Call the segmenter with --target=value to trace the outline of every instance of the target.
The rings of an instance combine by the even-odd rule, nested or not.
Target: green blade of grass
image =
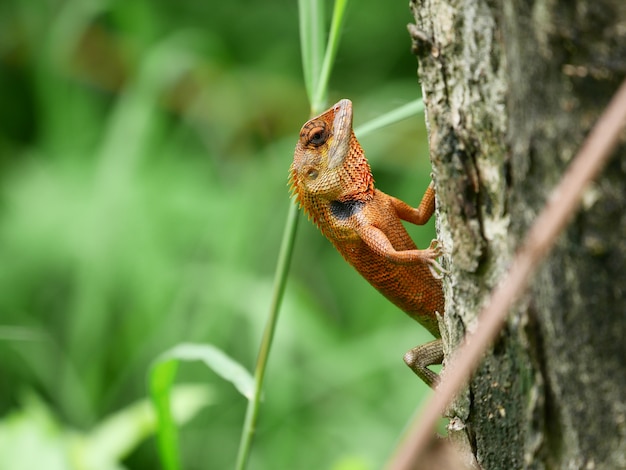
[[[254,393],[248,404],[235,469],[241,470],[245,468],[249,455],[258,415],[263,382],[271,345],[281,305],[294,243],[298,219],[298,208],[296,204],[291,204],[286,223],[277,264],[269,316],[267,321],[262,340],[255,369],[254,384]]]
[[[178,362],[174,359],[170,359],[154,365],[150,373],[150,379],[149,381],[151,397],[156,411],[158,424],[157,429],[157,444],[162,465],[165,470],[179,470],[180,464],[177,431],[172,414],[170,403],[171,390],[178,368]]]
[[[402,106],[380,116],[366,123],[361,125],[354,130],[356,136],[361,137],[381,128],[411,117],[424,111],[424,105],[423,100],[420,98]]]
[[[304,75],[311,106],[311,114],[318,114],[326,101],[329,78],[336,55],[347,0],[336,0],[327,45],[320,69],[321,45],[323,41],[323,2],[314,0],[300,0],[299,7]],[[235,469],[242,470],[246,467],[250,452],[258,415],[260,399],[267,363],[284,291],[297,228],[298,210],[296,205],[292,204],[289,210],[278,259],[269,314],[259,351],[255,373],[254,395],[248,404]]]
[[[303,73],[307,95],[311,102],[315,89],[317,88],[324,55],[324,46],[325,30],[324,19],[325,13],[324,8],[325,2],[316,0],[299,0],[298,4],[299,8],[299,22],[302,62],[303,66]]]
[[[86,436],[79,449],[83,461],[91,463],[84,468],[101,468],[102,462],[115,461],[120,461],[129,454],[148,436],[158,431],[159,420],[155,406],[149,401],[145,399],[127,406],[104,419]],[[172,388],[169,394],[167,402],[170,409],[173,422],[180,426],[190,420],[204,407],[214,402],[214,394],[211,388],[206,385],[187,384],[183,385],[179,384]]]
[[[340,35],[348,0],[336,0],[334,5],[333,16],[330,29],[327,46],[325,52],[319,79],[311,101],[311,108],[312,114],[317,114],[323,110],[327,97],[329,79],[335,59],[338,48]]]
[[[151,397],[158,417],[157,439],[159,452],[163,466],[166,470],[178,470],[180,466],[177,429],[170,405],[173,385],[180,361],[201,361],[222,378],[232,383],[242,395],[250,399],[254,389],[254,382],[252,377],[245,368],[217,348],[209,344],[199,344],[185,343],[176,346],[164,353],[156,359],[149,373],[149,385]]]

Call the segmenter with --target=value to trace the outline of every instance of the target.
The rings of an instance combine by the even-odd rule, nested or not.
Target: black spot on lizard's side
[[[334,217],[341,220],[345,220],[361,210],[364,204],[364,201],[349,201],[351,200],[343,202],[339,201],[332,201],[330,205],[331,212]]]

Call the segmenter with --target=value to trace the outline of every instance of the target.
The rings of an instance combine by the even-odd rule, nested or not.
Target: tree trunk
[[[622,0],[537,1],[415,0],[411,1],[417,27],[412,31],[426,107],[432,161],[438,194],[439,236],[449,256],[444,337],[448,348],[454,348],[466,332],[480,326],[475,317],[507,266],[518,244],[602,110],[626,75],[626,2]],[[626,469],[626,146],[623,138],[607,168],[585,195],[579,211],[533,280],[532,287],[510,314],[508,324],[484,360],[464,396],[457,400],[455,424],[483,469]]]

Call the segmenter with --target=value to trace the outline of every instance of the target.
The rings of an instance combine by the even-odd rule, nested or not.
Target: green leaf
[[[332,20],[326,49],[319,78],[316,84],[311,102],[311,109],[314,115],[321,112],[324,108],[327,97],[328,84],[338,48],[340,36],[348,0],[335,0]]]
[[[141,400],[108,417],[88,434],[81,447],[82,460],[87,464],[86,468],[99,469],[102,462],[120,461],[127,455],[144,439],[158,430],[158,417],[152,404],[147,400]],[[178,425],[185,423],[197,414],[199,410],[212,402],[211,389],[205,385],[195,385],[190,384],[175,386],[171,392],[171,411],[172,423]]]
[[[378,129],[392,124],[408,118],[424,111],[424,101],[420,98],[418,99],[380,116],[360,126],[354,130],[356,137],[361,137]]]
[[[26,393],[22,400],[21,408],[0,419],[0,469],[37,469],[56,470],[79,469],[102,470],[119,470],[123,468],[120,462],[147,437],[155,432],[157,425],[157,418],[152,404],[146,399],[133,403],[108,417],[94,429],[88,432],[84,432],[64,426],[42,400],[32,393]],[[171,391],[172,410],[175,422],[180,425],[186,422],[211,401],[210,389],[205,385],[179,385]]]
[[[242,395],[249,399],[252,395],[254,384],[253,378],[245,368],[214,346],[209,344],[203,344],[183,343],[178,345],[159,356],[155,361],[150,372],[149,379],[150,393],[157,413],[158,421],[157,440],[162,463],[165,470],[178,470],[180,466],[177,429],[170,403],[171,392],[180,361],[201,361],[222,378],[232,383]]]
[[[225,380],[232,383],[242,395],[248,399],[251,398],[254,386],[254,380],[250,373],[240,364],[231,358],[218,348],[209,344],[182,343],[163,353],[157,361],[171,362],[171,360],[180,361],[201,361],[212,370]]]
[[[324,20],[325,14],[324,1],[314,0],[299,0],[299,22],[301,49],[304,79],[308,97],[311,103],[314,91],[317,87],[320,75],[324,53],[325,27]]]

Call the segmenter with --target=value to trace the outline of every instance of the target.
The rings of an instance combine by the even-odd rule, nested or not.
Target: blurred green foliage
[[[87,433],[97,429],[110,416],[147,397],[146,376],[155,357],[181,342],[211,342],[252,370],[268,306],[273,272],[288,205],[287,173],[299,128],[308,116],[299,49],[297,1],[244,2],[60,0],[11,0],[0,3],[0,378],[0,427],[21,414],[32,416],[33,395],[44,419],[31,420],[26,429],[64,428],[66,432]],[[429,339],[426,332],[378,294],[350,268],[309,223],[302,223],[267,377],[265,395],[250,468],[379,469],[426,390],[400,360],[406,349]],[[420,94],[405,26],[411,19],[406,3],[351,2],[330,86],[331,99],[352,98],[357,125],[416,98]],[[179,380],[207,385],[212,403],[181,430],[181,454],[185,469],[225,469],[233,466],[245,410],[245,400],[234,388],[200,365],[182,365]],[[415,117],[362,139],[380,189],[417,204],[428,182],[429,167],[423,117]],[[119,456],[128,469],[159,468],[154,439],[149,439]],[[412,231],[419,246],[425,246],[434,234],[432,229]],[[16,468],[7,453],[1,453],[0,468]],[[106,468],[76,464],[65,468]],[[119,425],[134,427],[130,418]]]

